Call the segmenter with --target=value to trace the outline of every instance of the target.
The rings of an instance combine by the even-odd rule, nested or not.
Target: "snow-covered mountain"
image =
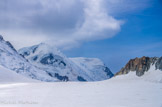
[[[23,48],[18,51],[19,53],[20,54],[26,58],[31,63],[41,69],[45,71],[52,77],[54,77],[60,80],[61,81],[98,81],[108,79],[112,77],[113,75],[111,71],[98,59],[84,58],[68,58],[58,50],[54,47],[52,47],[46,44],[42,43],[41,44]]]
[[[40,69],[34,66],[26,60],[23,56],[19,55],[15,48],[12,46],[10,42],[4,40],[2,36],[0,36],[0,65],[6,68],[14,71],[25,76],[30,78],[39,80],[44,81],[58,81],[58,79],[54,78],[51,77],[47,72]]]
[[[149,73],[147,72],[162,72],[162,57],[148,57],[142,56],[144,57],[132,59],[124,66],[126,67],[123,67],[120,71],[115,74],[115,76],[126,74],[130,73],[131,72],[135,72],[135,74],[139,77],[143,76],[147,74]],[[153,73],[152,73],[150,74],[155,74]],[[161,78],[162,80],[162,77]]]
[[[58,50],[55,48],[43,43],[29,47],[23,48],[21,49],[17,52],[10,42],[4,40],[2,36],[0,36],[0,65],[17,73],[25,76],[29,78],[35,79],[43,81],[99,81],[108,79],[114,76],[113,75],[113,74],[109,69],[100,59],[94,58],[85,58],[81,57],[75,58],[68,58]],[[143,58],[139,58],[131,59],[117,74],[116,72],[115,76],[126,74],[130,74],[132,72],[133,72],[138,76],[149,75],[149,76],[157,74],[162,72],[162,57],[141,57]],[[158,82],[162,80],[161,76],[158,76]]]
[[[0,65],[16,72],[30,78],[39,80],[44,81],[96,81],[103,80],[111,78],[113,74],[112,75],[111,71],[99,60],[98,59],[98,65],[95,65],[96,61],[97,63],[97,60],[91,60],[91,64],[90,66],[87,61],[87,66],[89,66],[90,67],[86,69],[86,68],[80,65],[71,59],[68,58],[55,48],[43,43],[30,47],[24,48],[19,50],[19,54],[10,42],[4,40],[2,36],[0,36]],[[93,65],[92,67],[92,63],[94,63],[94,67]]]
[[[98,81],[103,80],[107,80],[105,79],[109,78],[113,77],[113,74],[108,67],[105,66],[105,65],[100,59],[96,58],[90,58],[78,57],[76,58],[70,58],[70,60],[71,60],[85,72],[92,78]]]

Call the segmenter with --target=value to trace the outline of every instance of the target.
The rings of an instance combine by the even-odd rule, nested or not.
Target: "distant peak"
[[[14,47],[9,41],[5,41],[2,35],[0,35],[0,41],[2,41],[2,43],[7,45],[16,52],[18,51],[14,48]]]
[[[19,51],[18,52],[23,55],[26,56],[31,56],[37,54],[41,55],[45,54],[43,55],[51,53],[57,55],[64,56],[57,48],[46,43],[41,43],[33,46],[27,47],[26,47],[19,49]]]

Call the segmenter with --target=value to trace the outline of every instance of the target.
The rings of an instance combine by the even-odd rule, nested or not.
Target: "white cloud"
[[[121,21],[117,20],[111,16],[108,15],[105,8],[103,4],[103,0],[82,0],[82,1],[84,4],[83,12],[84,11],[83,17],[84,17],[83,21],[77,23],[77,25],[74,29],[73,31],[68,34],[63,34],[65,35],[60,37],[54,38],[58,42],[52,43],[54,44],[58,47],[63,47],[63,49],[67,49],[78,46],[82,43],[86,41],[89,41],[101,39],[113,37],[119,30],[120,32]]]
[[[13,2],[9,0],[2,0],[0,7],[0,30],[1,34],[5,36],[5,38],[13,43],[18,48],[31,45],[36,44],[40,42],[46,42],[56,46],[63,49],[67,49],[81,45],[84,42],[108,38],[115,36],[115,34],[119,32],[123,21],[114,18],[111,13],[117,13],[116,11],[123,7],[129,0],[122,0],[116,0],[116,2],[109,0],[29,0],[16,0]]]
[[[103,0],[85,0],[83,1],[85,5],[84,12],[84,20],[81,24],[81,26],[79,26],[74,34],[75,35],[77,36],[76,39],[91,40],[97,39],[108,38],[114,36],[114,34],[120,30],[121,22],[122,21],[117,20],[111,16],[107,14],[106,10],[103,4],[104,3]],[[78,36],[79,34],[79,38]]]

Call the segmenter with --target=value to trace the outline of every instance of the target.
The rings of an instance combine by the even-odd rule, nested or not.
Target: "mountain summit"
[[[24,56],[28,61],[37,67],[47,72],[50,76],[58,79],[61,81],[98,81],[108,79],[112,77],[113,75],[111,71],[104,65],[102,61],[96,58],[68,58],[56,48],[43,43],[29,47],[26,47],[21,49],[18,51],[20,55]],[[84,61],[84,66],[83,63],[83,59]]]

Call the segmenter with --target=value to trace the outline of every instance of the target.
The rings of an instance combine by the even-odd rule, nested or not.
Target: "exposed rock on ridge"
[[[162,70],[162,57],[160,57],[156,63],[155,65],[156,69]]]
[[[126,66],[122,68],[119,72],[115,74],[115,76],[129,73],[131,71],[135,71],[137,76],[141,76],[150,69],[150,66],[155,64],[156,69],[158,69],[162,70],[162,57],[158,58],[159,57],[148,57],[142,56],[144,57],[132,59],[125,65]]]

